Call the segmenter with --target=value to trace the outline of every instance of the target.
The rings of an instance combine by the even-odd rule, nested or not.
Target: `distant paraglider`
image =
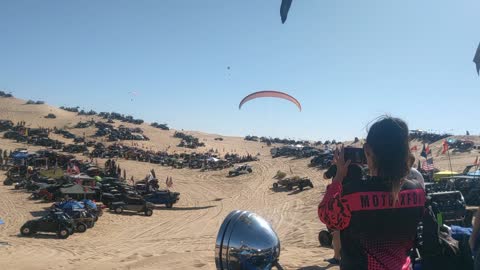
[[[480,76],[480,43],[478,47],[473,61],[476,65],[477,74],[479,74]]]
[[[297,106],[300,111],[302,111],[302,106],[300,102],[297,99],[290,95],[282,92],[276,91],[260,91],[251,94],[247,96],[241,101],[239,105],[239,109],[241,109],[244,104],[254,99],[261,98],[268,98],[266,97],[273,98],[278,98],[287,100],[293,103]]]
[[[132,91],[128,93],[131,95],[131,101],[133,102],[136,97],[138,96],[138,92],[136,91]]]

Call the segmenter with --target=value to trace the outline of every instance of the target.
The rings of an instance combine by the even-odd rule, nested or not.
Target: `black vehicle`
[[[157,205],[165,205],[167,209],[168,208],[172,208],[174,204],[175,204],[179,201],[180,197],[180,193],[176,192],[171,192],[167,190],[162,190],[164,191],[157,191],[148,195],[144,196],[145,201]]]
[[[98,207],[94,208],[85,203],[85,209],[91,216],[94,220],[92,221],[97,222],[99,218],[99,217],[103,216],[103,211],[102,207],[104,206],[97,205],[97,206]]]
[[[62,151],[64,152],[73,153],[82,153],[88,151],[88,149],[86,145],[71,144],[69,145],[64,146]]]
[[[332,163],[333,159],[333,155],[330,151],[323,153],[318,155],[311,160],[311,165],[309,166],[315,167],[319,167],[320,169],[324,169],[330,167]]]
[[[466,220],[467,213],[465,200],[461,192],[457,191],[449,191],[445,192],[440,192],[428,194],[430,202],[434,211],[441,213],[444,224],[451,225],[469,226],[472,224],[464,224],[471,221]]]
[[[83,233],[89,228],[93,228],[95,224],[95,216],[85,210],[80,210],[82,211],[74,211],[66,215],[69,216],[74,221],[75,229],[76,232]]]
[[[74,221],[62,212],[52,212],[41,218],[36,220],[32,220],[27,222],[21,227],[20,232],[22,236],[30,236],[39,232],[53,233],[57,234],[58,238],[62,239],[66,239],[74,233],[75,228]]]
[[[303,191],[305,187],[309,187],[312,188],[314,187],[312,181],[308,178],[303,177],[305,178],[293,177],[295,178],[287,178],[279,180],[275,183],[274,182],[273,187],[274,191],[280,187],[284,187],[288,190],[293,190],[295,186],[296,188],[297,186],[300,191]]]
[[[121,214],[125,211],[138,212],[138,213],[142,212],[147,216],[151,216],[153,215],[153,211],[154,205],[151,203],[144,200],[143,198],[135,196],[127,196],[126,200],[119,202],[114,202],[110,204],[110,209],[114,211],[117,214]]]
[[[230,177],[237,176],[241,175],[246,174],[252,173],[253,171],[252,167],[248,165],[243,165],[238,167],[233,170],[229,171],[229,175]]]

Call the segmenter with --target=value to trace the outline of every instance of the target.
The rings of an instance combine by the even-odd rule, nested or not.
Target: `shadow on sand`
[[[303,190],[296,189],[290,190],[284,187],[280,187],[276,188],[270,188],[271,191],[276,193],[283,192],[291,192],[287,195],[289,196],[298,194],[310,190],[310,188],[306,188]]]
[[[315,266],[304,267],[297,269],[300,270],[326,270],[330,269],[334,267],[339,267],[334,265],[333,265],[329,265],[325,267]]]
[[[29,236],[23,236],[20,234],[17,235],[18,238],[25,238],[42,239],[47,239],[58,240],[60,241],[65,239],[62,239],[58,238],[56,234],[52,233],[53,234],[41,233],[36,233],[36,234]]]
[[[188,211],[199,210],[203,210],[218,207],[216,206],[209,206],[191,207],[177,207],[173,206],[175,207],[168,209],[170,208],[162,207],[157,207],[154,209],[159,209],[171,211]]]

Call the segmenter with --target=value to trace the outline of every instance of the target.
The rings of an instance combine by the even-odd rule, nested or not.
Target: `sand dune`
[[[0,217],[7,223],[0,227],[0,242],[8,242],[10,246],[0,247],[0,264],[2,269],[190,269],[215,269],[214,248],[217,232],[223,220],[229,212],[237,209],[254,211],[271,222],[282,242],[281,262],[286,269],[326,269],[322,259],[331,257],[333,251],[319,247],[318,234],[325,226],[318,221],[317,208],[327,183],[321,179],[322,172],[308,167],[309,159],[295,160],[285,158],[273,159],[269,156],[269,148],[263,144],[245,141],[237,137],[223,137],[225,141],[214,141],[215,135],[192,132],[208,145],[205,150],[214,149],[221,153],[230,152],[260,154],[260,161],[252,163],[254,170],[253,174],[232,178],[226,178],[227,171],[204,172],[186,169],[179,170],[151,164],[120,160],[120,165],[137,178],[143,178],[153,167],[161,180],[171,175],[174,180],[174,190],[181,193],[180,201],[173,210],[158,209],[151,218],[138,215],[117,215],[106,213],[94,228],[85,234],[76,234],[67,240],[58,240],[54,237],[23,238],[18,236],[21,225],[49,205],[27,200],[28,194],[0,184]],[[74,114],[46,105],[23,105],[25,101],[14,99],[0,99],[0,119],[9,119],[15,122],[25,120],[30,127],[70,127],[80,121],[88,120],[93,117],[79,117]],[[316,188],[302,192],[275,192],[270,189],[277,169],[313,179]],[[173,151],[191,151],[175,147],[180,141],[172,137],[174,131],[161,131],[144,124],[140,126],[152,140],[144,143],[144,147],[161,150],[170,146]],[[475,160],[476,153],[452,154],[456,170]],[[23,145],[0,139],[0,149],[14,149]],[[72,129],[72,133],[93,135],[94,129]],[[446,166],[446,158],[440,155],[437,159],[440,166]],[[49,113],[57,114],[57,119],[51,120],[42,118]],[[441,143],[432,145],[434,156]],[[33,151],[40,147],[28,147]]]

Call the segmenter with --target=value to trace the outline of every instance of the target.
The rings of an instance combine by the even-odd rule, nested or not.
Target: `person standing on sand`
[[[418,182],[422,187],[424,190],[425,188],[425,181],[423,176],[415,167],[414,169],[415,162],[415,158],[413,154],[410,154],[409,160],[410,170],[409,175],[408,173],[407,179],[410,180]]]
[[[405,179],[410,170],[409,158],[410,154],[408,125],[401,119],[386,116],[380,119],[370,127],[364,149],[370,175],[367,179],[344,182],[349,170],[350,161],[345,161],[345,152],[343,146],[335,154],[337,172],[318,208],[319,219],[330,228],[340,230],[342,246],[340,270],[393,269],[411,269],[409,251],[413,248],[417,234],[417,227],[423,216],[426,199],[425,191],[418,182]]]

